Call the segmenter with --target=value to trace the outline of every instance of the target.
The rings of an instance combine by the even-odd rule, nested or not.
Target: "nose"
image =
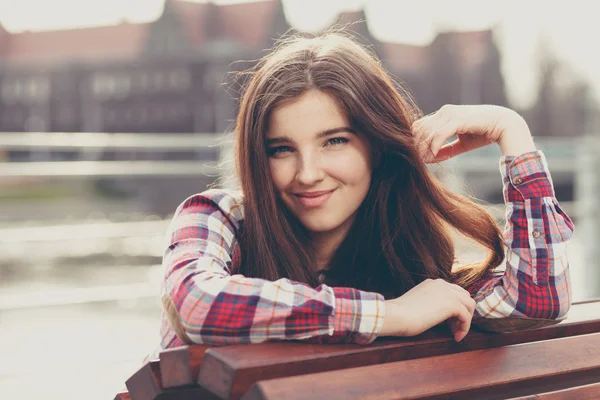
[[[324,172],[320,162],[319,156],[315,154],[307,154],[300,157],[297,170],[296,179],[301,185],[309,186],[314,184],[324,179],[323,178]]]

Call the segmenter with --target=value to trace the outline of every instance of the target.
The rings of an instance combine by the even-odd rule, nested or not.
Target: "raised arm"
[[[503,156],[500,163],[504,187],[504,197],[507,208],[507,220],[504,236],[507,251],[505,272],[498,271],[475,283],[469,290],[476,303],[472,322],[486,329],[497,331],[507,331],[530,328],[555,323],[566,316],[571,303],[571,286],[566,249],[566,244],[573,234],[573,223],[561,209],[556,199],[550,173],[543,153],[536,150],[531,133],[524,119],[511,109],[491,105],[443,106],[437,113],[416,121],[413,125],[415,140],[426,162],[439,162],[494,142],[500,147]],[[455,134],[458,138],[449,144],[444,143]]]
[[[163,289],[163,347],[171,347],[180,343],[199,343],[215,345],[254,343],[270,340],[306,340],[316,342],[370,343],[375,339],[383,323],[385,304],[382,295],[346,288],[334,288],[322,285],[314,289],[304,284],[283,279],[273,282],[235,274],[234,258],[239,257],[239,250],[236,236],[242,219],[242,212],[234,197],[223,191],[212,190],[189,198],[178,208],[169,229],[169,245],[164,255],[165,279]],[[176,338],[168,338],[174,334]]]

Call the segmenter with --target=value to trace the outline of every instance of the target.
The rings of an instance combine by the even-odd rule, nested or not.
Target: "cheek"
[[[284,159],[272,159],[269,164],[270,164],[271,178],[277,190],[281,190],[285,189],[292,182],[294,174],[289,161]]]
[[[331,165],[331,169],[339,179],[349,184],[360,185],[369,184],[372,171],[368,157],[361,152],[356,150],[354,151],[345,152],[335,159]]]

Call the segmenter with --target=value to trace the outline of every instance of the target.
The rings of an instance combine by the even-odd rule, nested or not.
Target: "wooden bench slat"
[[[186,346],[170,349],[163,351],[159,355],[162,385],[165,389],[195,384],[205,352],[211,346],[197,345],[192,346]]]
[[[320,398],[329,400],[340,399],[355,399],[384,400],[404,398],[417,399],[500,399],[568,388],[573,386],[600,382],[600,333],[482,350],[458,354],[445,355],[334,371],[261,381],[254,385],[242,400],[255,400],[295,399],[300,400]]]
[[[131,400],[131,398],[128,392],[120,392],[115,396],[114,400]]]
[[[167,389],[155,398],[155,400],[218,400],[215,395],[207,392],[206,389],[197,386],[195,387],[187,387],[175,389]]]
[[[170,358],[172,354],[166,355],[165,359],[169,361],[164,368],[160,360],[153,360],[148,362],[126,381],[126,385],[129,393],[126,399],[130,400],[181,399],[187,399],[218,400],[218,398],[212,393],[194,383],[179,385],[177,389],[171,388],[165,388],[162,383],[164,374],[168,381],[172,383],[183,374],[188,373],[187,369],[190,365],[197,370],[200,366],[194,364],[201,362],[200,351],[199,345],[198,348],[189,349],[184,347],[173,350],[181,350],[165,353],[175,353],[174,357]],[[186,354],[192,357],[193,361],[188,360],[184,363],[178,364],[170,363],[175,360],[186,361],[180,357],[185,357],[183,354],[184,349]],[[171,365],[175,367],[176,371],[169,371]],[[164,356],[161,352],[161,358]]]
[[[600,399],[600,383],[594,383],[596,384],[583,385],[557,391],[549,392],[527,396],[509,399],[510,400],[595,400]]]
[[[369,346],[349,345],[324,345],[293,342],[273,342],[254,345],[243,345],[212,348],[205,351],[198,375],[197,383],[223,399],[239,399],[256,382],[260,380],[357,367],[432,356],[500,347],[517,344],[600,332],[600,299],[574,304],[570,310],[568,319],[558,324],[538,329],[501,334],[485,333],[473,331],[460,343],[455,342],[445,327],[429,331],[422,335],[411,338],[381,338]]]
[[[159,362],[157,360],[153,360],[146,363],[126,381],[126,386],[130,396],[131,396],[132,400],[153,400],[156,396],[162,392],[162,387],[161,383]]]

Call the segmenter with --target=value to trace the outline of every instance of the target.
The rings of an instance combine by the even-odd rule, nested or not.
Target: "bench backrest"
[[[551,390],[565,389],[574,386],[600,382],[600,333],[475,351],[459,354],[453,354],[319,373],[267,380],[255,384],[241,400],[265,400],[288,399],[304,400],[317,399],[398,399],[402,398],[419,399],[443,398],[470,399],[505,399],[512,396],[531,395]]]
[[[290,342],[281,342],[225,347],[188,346],[162,351],[159,360],[149,362],[127,381],[127,387],[133,400],[141,400],[159,398],[170,398],[182,388],[207,398],[226,399],[240,399],[257,382],[271,379],[370,366],[381,366],[390,363],[462,353],[474,353],[479,350],[499,348],[515,345],[578,336],[600,332],[600,299],[573,304],[567,320],[555,325],[533,330],[499,334],[473,331],[460,343],[455,343],[445,328],[440,327],[413,338],[381,338],[370,346],[347,345],[318,345]]]

